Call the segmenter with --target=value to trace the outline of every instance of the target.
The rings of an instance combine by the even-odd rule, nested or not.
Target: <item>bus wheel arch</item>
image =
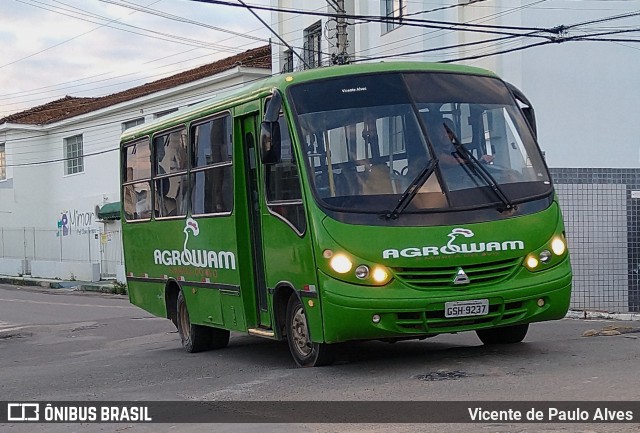
[[[178,296],[181,290],[181,288],[178,282],[174,280],[168,280],[165,289],[165,302],[167,314],[167,318],[170,319],[176,328],[178,327],[177,308],[177,304]]]
[[[194,324],[191,322],[184,293],[182,289],[180,289],[177,296],[176,305],[177,328],[184,350],[189,353],[194,353],[214,349],[224,348],[228,345],[230,334],[229,330]]]
[[[275,328],[277,337],[280,340],[286,340],[286,315],[288,302],[291,296],[296,296],[295,290],[291,284],[287,283],[279,283],[274,290],[273,301],[273,308]]]
[[[293,292],[290,296],[287,304],[285,328],[290,351],[297,365],[304,367],[313,367],[333,364],[334,359],[334,349],[332,345],[324,343],[316,343],[312,341],[309,332],[309,328],[303,303],[297,293]]]

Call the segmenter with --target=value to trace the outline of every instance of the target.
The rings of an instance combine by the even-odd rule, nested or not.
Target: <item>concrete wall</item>
[[[72,280],[96,282],[100,280],[100,263],[72,262],[46,261],[35,260],[31,262],[31,276],[37,278],[52,278],[64,280]]]
[[[12,258],[0,258],[0,275],[15,276],[21,276],[25,274],[26,266],[25,260]]]

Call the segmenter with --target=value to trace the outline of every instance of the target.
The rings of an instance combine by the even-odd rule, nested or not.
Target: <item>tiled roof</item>
[[[106,96],[82,98],[68,96],[0,119],[0,125],[7,123],[36,125],[49,124],[104,108],[151,94],[217,74],[240,65],[246,67],[271,69],[271,49],[268,45],[246,51],[237,55],[230,57],[136,87]]]

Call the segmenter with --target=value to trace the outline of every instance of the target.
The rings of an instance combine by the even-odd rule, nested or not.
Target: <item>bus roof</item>
[[[153,121],[125,130],[121,137],[121,141],[127,141],[141,137],[151,132],[172,127],[192,120],[201,117],[203,113],[211,113],[238,105],[269,93],[276,87],[284,91],[289,86],[303,82],[349,75],[403,71],[444,72],[491,76],[496,76],[493,72],[476,67],[439,63],[417,62],[380,62],[378,63],[365,63],[309,69],[302,71],[279,74],[266,78],[262,78],[250,84],[247,84],[220,97],[214,97],[187,108],[162,117]]]

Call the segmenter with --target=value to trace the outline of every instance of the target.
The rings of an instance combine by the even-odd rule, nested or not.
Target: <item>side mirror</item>
[[[265,111],[264,120],[261,124],[261,132],[260,136],[261,150],[261,160],[263,164],[275,164],[281,161],[281,138],[279,121],[280,113],[282,106],[282,95],[276,90],[274,90],[271,97],[268,102]]]
[[[526,97],[518,88],[511,84],[507,83],[509,89],[519,104],[525,118],[529,124],[535,136],[537,137],[537,129],[535,115],[535,111],[532,104]]]
[[[265,109],[264,122],[277,122],[280,112],[282,108],[282,97],[280,93],[276,90],[274,90],[269,100]]]
[[[280,125],[278,121],[263,121],[261,124],[261,159],[262,163],[268,165],[280,162],[281,156],[281,140]]]

